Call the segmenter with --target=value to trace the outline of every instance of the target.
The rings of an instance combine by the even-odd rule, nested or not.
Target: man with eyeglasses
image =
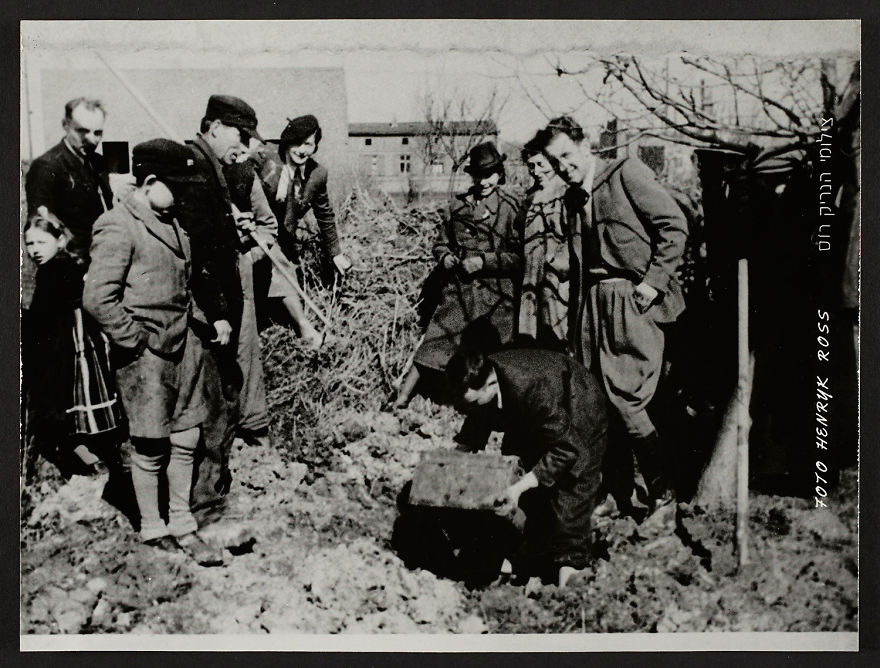
[[[193,491],[194,510],[200,522],[223,515],[224,498],[229,486],[228,456],[241,419],[239,400],[243,377],[237,354],[243,307],[243,291],[239,265],[241,240],[239,230],[246,234],[255,228],[253,214],[240,212],[234,206],[223,168],[235,163],[245,153],[252,137],[263,141],[257,131],[257,117],[252,107],[239,98],[227,95],[211,95],[198,132],[191,146],[197,176],[181,196],[178,214],[180,223],[190,236],[193,250],[193,287],[195,328],[208,352],[205,365],[205,393],[208,415],[203,426],[204,456]]]

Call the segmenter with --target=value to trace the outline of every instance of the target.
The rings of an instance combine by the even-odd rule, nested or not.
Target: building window
[[[402,140],[402,145],[408,145],[409,143],[409,138],[407,137],[403,137]]]
[[[372,138],[365,138],[364,141],[364,145],[368,146],[372,145]]]
[[[410,173],[411,169],[411,155],[400,155],[400,173]]]
[[[431,173],[434,175],[442,175],[444,171],[443,166],[442,160],[434,159],[431,164]]]

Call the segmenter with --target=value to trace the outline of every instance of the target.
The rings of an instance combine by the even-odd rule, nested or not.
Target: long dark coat
[[[72,238],[67,248],[68,252],[87,261],[93,223],[104,211],[112,207],[112,193],[110,187],[106,162],[100,154],[95,153],[84,159],[76,155],[63,140],[34,160],[28,171],[25,184],[29,216],[33,215],[39,207],[44,206],[62,221],[72,234]]]
[[[467,325],[480,317],[487,316],[498,331],[503,344],[513,339],[515,310],[518,286],[521,279],[521,244],[516,224],[519,203],[514,196],[502,189],[496,189],[488,198],[478,199],[470,192],[457,196],[450,206],[450,210],[433,250],[434,256],[440,265],[446,255],[452,254],[462,259],[480,255],[484,261],[484,269],[467,277],[461,271],[447,272],[440,302],[427,328],[424,340],[415,357],[416,364],[441,371],[460,343],[461,334]]]
[[[178,221],[189,236],[192,244],[192,292],[195,303],[201,311],[198,320],[203,315],[208,325],[219,320],[230,322],[236,337],[239,329],[242,310],[242,289],[238,266],[240,239],[231,210],[232,201],[221,165],[210,148],[200,136],[191,145],[197,175],[175,196],[178,201]],[[209,328],[209,338],[213,337],[213,330]]]
[[[514,558],[515,566],[529,572],[540,572],[549,566],[554,571],[564,564],[583,569],[590,557],[591,518],[601,477],[600,470],[607,442],[607,405],[601,385],[593,374],[569,356],[552,351],[529,349],[511,349],[490,355],[489,359],[496,373],[501,399],[501,407],[494,403],[480,407],[468,415],[457,440],[470,450],[480,450],[485,446],[491,431],[503,431],[502,454],[519,456],[525,469],[533,472],[541,485],[521,496],[520,506],[526,513],[525,541]]]
[[[74,310],[81,305],[84,268],[69,257],[59,255],[40,267],[37,273],[33,300],[23,332],[22,343],[23,373],[29,390],[28,403],[28,428],[31,433],[35,425],[47,432],[54,428],[56,434],[65,432],[66,410],[71,406],[74,362],[74,344],[71,334],[74,322]]]

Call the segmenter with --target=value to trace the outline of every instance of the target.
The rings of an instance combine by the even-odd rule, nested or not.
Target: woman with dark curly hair
[[[522,220],[520,224],[523,237],[523,280],[518,321],[519,343],[536,343],[538,347],[565,352],[568,347],[570,243],[563,203],[566,185],[555,173],[552,165],[542,150],[548,140],[547,133],[541,130],[522,149],[522,158],[535,182],[527,192],[521,214]]]
[[[332,267],[331,272],[343,275],[351,266],[351,262],[341,250],[334,212],[330,204],[327,187],[328,170],[314,159],[322,137],[322,130],[315,115],[305,115],[290,120],[281,135],[279,146],[280,163],[270,160],[265,163],[260,177],[270,203],[279,223],[278,244],[284,255],[295,265],[301,260],[296,240],[297,226],[311,209],[316,218],[321,237],[324,267]],[[302,338],[315,347],[319,346],[322,339],[305,315],[297,295],[277,271],[273,271],[268,297],[281,297]]]

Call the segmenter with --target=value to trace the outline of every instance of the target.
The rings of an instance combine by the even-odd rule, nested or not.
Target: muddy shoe
[[[244,445],[253,446],[260,446],[271,447],[272,443],[268,428],[264,427],[256,430],[252,429],[239,428],[236,439],[237,438],[242,440]]]
[[[608,494],[603,502],[597,505],[593,511],[592,516],[596,518],[610,517],[618,513],[617,505],[612,495]]]
[[[177,552],[180,548],[180,546],[175,539],[175,538],[169,535],[166,535],[146,540],[143,544],[149,547],[159,549],[168,552]]]
[[[211,546],[202,540],[196,532],[192,532],[176,538],[177,542],[184,551],[200,565],[205,566],[215,566],[223,564],[223,558],[222,551]]]
[[[663,508],[675,504],[675,493],[670,487],[663,487],[656,492],[656,496],[652,495],[649,506],[649,516],[652,516]]]
[[[571,566],[562,566],[559,570],[557,584],[560,589],[565,588],[571,579],[588,572],[588,568],[577,569]]]
[[[643,523],[645,527],[661,526],[666,524],[673,520],[676,512],[675,495],[673,490],[669,489],[665,489],[657,496],[653,498],[648,514]]]
[[[244,523],[226,519],[221,519],[217,521],[200,528],[199,535],[202,541],[216,548],[226,548],[232,550],[242,549],[246,546],[255,542],[253,531]]]

